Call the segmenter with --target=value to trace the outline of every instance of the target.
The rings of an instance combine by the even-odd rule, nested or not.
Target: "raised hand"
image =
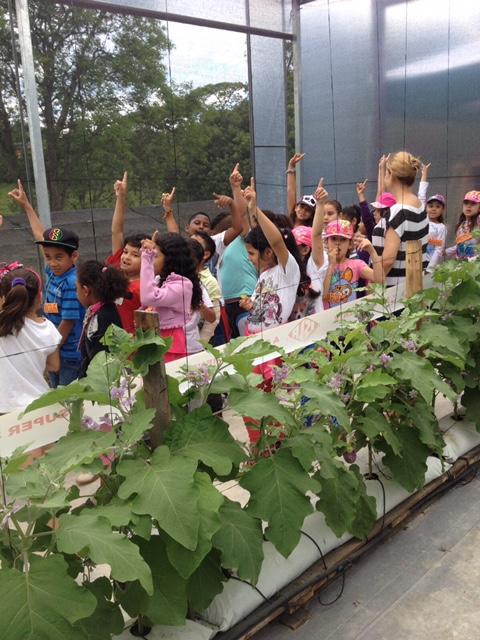
[[[362,182],[356,183],[356,191],[358,196],[363,195],[365,191],[367,184],[368,180],[366,179]]]
[[[161,199],[161,203],[164,209],[165,213],[166,216],[168,212],[172,213],[172,207],[176,192],[176,187],[174,186],[171,191],[170,193],[166,192],[162,193]]]
[[[427,181],[428,175],[429,170],[431,166],[431,163],[426,163],[428,164],[422,163],[421,166],[421,180],[425,182]]]
[[[25,193],[20,179],[18,179],[17,184],[17,188],[9,192],[8,196],[13,200],[20,206],[24,208],[30,203]]]
[[[233,200],[230,196],[218,194],[214,192],[213,191],[214,202],[216,206],[220,209],[224,209],[229,208],[232,206]]]
[[[390,157],[390,154],[383,154],[379,160],[379,167],[384,168],[385,168],[388,161]]]
[[[320,178],[320,179],[316,189],[313,195],[317,203],[325,203],[325,202],[328,198],[329,194],[328,193],[325,189],[323,185],[324,185],[324,177]]]
[[[152,251],[156,250],[157,246],[155,241],[158,235],[158,230],[155,230],[150,239],[146,238],[147,239],[142,240],[141,246],[141,250],[144,251]]]
[[[128,172],[125,170],[122,180],[116,180],[114,184],[114,191],[117,198],[120,197],[126,198],[128,190]]]
[[[243,178],[239,170],[239,163],[237,163],[233,169],[229,179],[232,190],[237,189],[241,189]]]
[[[245,188],[244,192],[244,196],[247,202],[248,209],[251,213],[255,213],[257,206],[256,202],[257,200],[257,195],[255,189],[255,181],[252,176],[250,180],[250,185]]]
[[[295,153],[290,159],[288,163],[288,170],[294,170],[297,164],[302,161],[305,155],[305,153]]]

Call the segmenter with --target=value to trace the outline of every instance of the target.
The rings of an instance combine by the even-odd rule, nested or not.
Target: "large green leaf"
[[[221,528],[213,535],[213,545],[222,552],[222,566],[235,571],[240,578],[256,584],[263,560],[263,533],[261,521],[253,516],[245,510],[236,502],[226,500],[220,511]]]
[[[384,399],[391,391],[390,387],[397,384],[397,380],[393,377],[386,373],[377,369],[372,372],[362,374],[355,393],[355,398],[361,402],[373,402],[378,399]]]
[[[401,456],[395,455],[390,447],[385,442],[379,446],[385,453],[382,461],[391,471],[395,480],[408,491],[411,492],[422,487],[425,480],[425,475],[427,468],[426,460],[430,453],[430,448],[421,442],[419,433],[414,427],[399,427],[396,432],[397,437],[401,443]]]
[[[174,454],[186,457],[210,467],[219,475],[226,475],[231,472],[232,464],[239,466],[246,457],[244,452],[230,434],[227,423],[213,415],[209,406],[205,405],[187,414],[180,420],[174,422],[168,432],[166,442]]]
[[[421,401],[417,401],[410,411],[411,424],[418,429],[421,441],[433,451],[441,453],[445,444],[438,426],[438,420],[432,407]]]
[[[96,564],[110,564],[112,578],[122,582],[133,581],[138,579],[147,592],[151,593],[153,588],[150,569],[141,557],[137,546],[130,541],[127,537],[117,532],[112,531],[110,523],[107,519],[84,511],[80,516],[65,514],[60,516],[56,533],[58,549],[64,553],[86,555]]]
[[[185,580],[189,578],[212,548],[212,537],[221,525],[219,510],[224,501],[222,494],[214,487],[210,478],[206,473],[197,473],[195,475],[195,485],[198,491],[198,510],[200,518],[200,522],[197,547],[194,551],[190,551],[171,538],[167,537],[166,544],[167,554],[170,562]]]
[[[302,384],[302,393],[313,401],[311,407],[314,402],[322,415],[335,417],[340,425],[346,428],[349,428],[349,418],[345,406],[336,393],[325,385],[311,383]]]
[[[374,497],[367,494],[364,480],[357,465],[350,465],[350,471],[354,473],[358,481],[358,499],[356,505],[356,513],[352,522],[349,526],[349,531],[356,537],[360,539],[365,539],[371,531],[377,518],[377,514],[376,501]],[[386,506],[382,504],[382,509]]]
[[[396,455],[399,455],[401,451],[401,445],[390,422],[386,418],[383,413],[371,406],[368,406],[365,411],[364,415],[358,419],[359,428],[369,439],[372,443],[376,440],[377,436],[383,436]]]
[[[137,540],[142,557],[151,569],[153,580],[153,595],[147,595],[138,582],[128,585],[119,596],[123,608],[132,616],[145,615],[153,624],[164,625],[184,625],[187,612],[187,605],[186,582],[171,565],[167,556],[163,540],[158,536],[152,536],[149,541]]]
[[[433,394],[435,389],[442,393],[453,402],[456,398],[456,394],[438,375],[429,361],[413,353],[407,352],[402,353],[396,353],[388,366],[395,371],[398,378],[407,382],[420,393],[427,403],[431,403]]]
[[[421,341],[427,343],[436,349],[439,353],[449,351],[463,359],[466,357],[468,347],[467,343],[459,338],[452,329],[437,322],[431,322],[427,323],[423,323],[418,331],[419,337]]]
[[[94,595],[97,601],[97,607],[92,615],[77,622],[76,626],[83,630],[85,635],[88,640],[111,640],[112,636],[121,634],[124,627],[124,621],[119,605],[111,601],[112,593],[112,589],[110,581],[105,577],[101,577],[93,582],[85,584],[85,588]]]
[[[108,451],[110,447],[114,444],[116,436],[114,431],[107,432],[89,431],[81,431],[71,432],[62,437],[47,454],[42,463],[55,470],[58,475],[65,474],[77,467],[83,464],[91,462]]]
[[[228,397],[228,403],[229,407],[240,415],[249,417],[258,420],[270,416],[283,425],[291,426],[295,426],[295,420],[293,416],[279,401],[273,394],[264,392],[259,389],[254,388],[247,391],[238,390],[236,389],[232,390]]]
[[[0,638],[7,640],[84,640],[88,638],[81,629],[73,626],[79,620],[91,616],[97,605],[95,597],[84,588],[79,586],[67,573],[67,565],[62,556],[55,555],[47,558],[31,556],[29,569],[26,573],[15,569],[0,570]]]
[[[466,410],[466,417],[470,420],[475,424],[478,431],[480,431],[480,390],[477,388],[471,388],[467,387],[464,391],[461,401]]]
[[[253,344],[232,353],[232,348],[226,348],[223,353],[223,361],[233,365],[238,373],[246,377],[251,372],[253,361],[257,358],[267,356],[273,353],[284,351],[281,347],[272,345],[272,344],[263,340],[256,340]]]
[[[197,569],[191,577],[187,585],[187,592],[189,605],[194,611],[199,613],[208,607],[216,595],[222,592],[223,588],[223,582],[226,578],[221,568],[220,555],[217,550],[213,549],[212,550]]]
[[[124,422],[122,426],[122,430],[121,441],[127,446],[131,446],[140,440],[145,432],[151,428],[153,419],[155,415],[155,409],[151,408],[146,408],[143,401],[137,395],[137,400],[134,406]]]
[[[300,529],[306,516],[310,514],[313,510],[310,498],[305,494],[309,491],[316,492],[319,488],[319,484],[307,474],[289,449],[284,448],[268,458],[262,459],[247,473],[239,479],[241,486],[248,490],[251,494],[248,506],[249,513],[268,522],[268,526],[265,535],[286,558],[298,543],[300,535]]]
[[[35,410],[53,405],[58,403],[63,404],[67,402],[73,402],[79,400],[87,400],[107,405],[111,404],[115,405],[117,403],[111,401],[109,393],[104,390],[90,390],[86,380],[74,381],[70,385],[58,387],[47,392],[34,401],[25,409],[24,413],[28,413]]]
[[[291,449],[293,454],[307,473],[311,470],[313,464],[319,462],[321,466],[323,474],[327,477],[331,465],[334,461],[335,453],[332,442],[332,435],[325,429],[316,425],[316,427],[305,429],[297,435],[290,438],[282,445]]]
[[[119,497],[126,500],[133,495],[132,510],[138,514],[149,514],[157,520],[158,524],[168,535],[188,549],[193,551],[197,548],[200,517],[198,511],[198,492],[194,485],[194,475],[197,466],[194,461],[184,457],[170,455],[169,447],[161,446],[155,450],[150,463],[139,459],[121,461],[117,469],[118,473],[126,479],[119,489],[118,493]]]
[[[316,508],[323,513],[327,524],[337,537],[341,537],[345,531],[349,530],[356,516],[356,506],[359,496],[358,479],[354,473],[348,469],[342,464],[332,467],[335,472],[326,478],[319,472],[315,476],[321,486],[319,497]]]
[[[101,351],[94,356],[89,365],[86,376],[80,383],[85,383],[94,391],[98,391],[110,397],[110,390],[116,383],[120,376],[121,366],[119,360],[112,354],[105,351]]]

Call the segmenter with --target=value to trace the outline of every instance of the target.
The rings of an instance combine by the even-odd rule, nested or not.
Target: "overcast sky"
[[[175,45],[171,52],[172,79],[177,83],[192,82],[195,87],[211,83],[216,83],[225,81],[238,82],[236,81],[247,82],[246,38],[244,34],[178,23],[170,22],[168,26],[170,39]]]

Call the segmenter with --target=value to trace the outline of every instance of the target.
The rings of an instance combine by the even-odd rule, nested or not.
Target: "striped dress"
[[[385,282],[386,286],[392,286],[404,281],[406,276],[406,242],[410,240],[420,240],[422,244],[423,260],[423,268],[425,269],[428,264],[428,258],[427,249],[429,229],[429,221],[424,207],[414,207],[410,205],[404,205],[397,203],[391,207],[387,228],[393,228],[400,238],[400,246],[395,260],[390,271],[386,277]]]

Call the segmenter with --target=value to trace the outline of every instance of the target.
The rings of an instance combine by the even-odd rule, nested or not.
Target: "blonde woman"
[[[422,244],[423,262],[424,270],[428,263],[427,247],[429,228],[429,221],[423,204],[414,192],[413,187],[417,174],[421,167],[421,161],[406,151],[400,151],[386,159],[384,181],[385,189],[393,195],[397,202],[390,209],[390,215],[387,225],[383,255],[383,264],[386,285],[391,286],[405,281],[406,273],[406,241],[411,240],[420,240]]]

